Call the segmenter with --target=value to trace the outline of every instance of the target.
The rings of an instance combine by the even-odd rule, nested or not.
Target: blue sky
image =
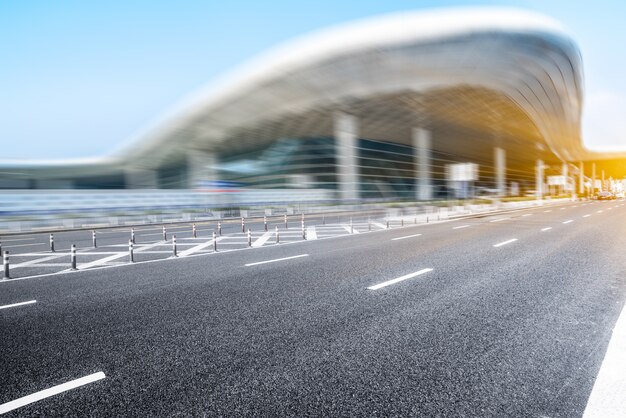
[[[0,159],[13,158],[51,159],[96,156],[112,152],[194,90],[256,55],[295,36],[330,25],[384,13],[437,7],[482,5],[513,6],[546,14],[561,22],[579,45],[583,55],[586,83],[583,131],[585,144],[592,149],[626,149],[626,80],[624,76],[626,35],[626,1],[553,1],[547,0],[477,1],[321,0],[306,3],[293,1],[157,1],[79,1],[7,0],[0,3]]]

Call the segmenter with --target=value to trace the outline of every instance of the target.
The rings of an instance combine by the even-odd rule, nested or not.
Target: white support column
[[[339,195],[341,200],[355,200],[359,198],[359,190],[357,158],[358,122],[357,117],[339,112],[335,114],[334,127],[334,132],[337,163],[337,171]]]
[[[430,162],[431,158],[431,152],[432,144],[431,131],[421,128],[413,128],[414,162],[416,166],[415,172],[416,178],[416,198],[419,200],[432,200],[433,196],[431,166]]]
[[[536,165],[535,171],[536,175],[536,195],[538,200],[542,200],[544,192],[544,165],[542,160],[537,160]]]
[[[592,195],[595,194],[596,182],[596,168],[595,163],[592,163],[592,178],[591,193]]]
[[[506,180],[506,153],[504,149],[499,147],[494,147],[494,159],[495,181],[495,185],[499,195],[505,196],[507,195]]]
[[[563,162],[562,165],[562,176],[564,177],[565,181],[564,185],[563,186],[563,192],[564,194],[568,193],[570,189],[569,188],[568,168],[568,166],[566,162]]]
[[[188,181],[187,187],[191,189],[198,189],[210,187],[210,183],[215,182],[217,179],[216,171],[217,161],[216,155],[210,152],[196,150],[188,150],[187,155]]]
[[[584,183],[584,164],[581,160],[579,163],[579,192],[582,196],[585,192]]]
[[[126,189],[158,189],[158,175],[156,170],[145,169],[139,168],[126,168],[124,172],[125,178],[125,183]]]

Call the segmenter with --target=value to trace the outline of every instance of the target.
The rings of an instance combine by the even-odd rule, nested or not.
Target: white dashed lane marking
[[[276,262],[289,260],[303,257],[307,257],[310,255],[308,254],[302,254],[300,255],[269,260],[264,261],[256,262],[245,264],[246,267]]]
[[[24,406],[41,400],[94,382],[105,378],[105,374],[103,372],[99,372],[81,378],[40,391],[0,405],[0,414],[3,414]]]
[[[415,235],[404,236],[391,239],[394,241],[397,240],[401,240],[410,238],[417,237],[421,236],[423,234],[413,234]]]
[[[408,279],[427,273],[433,270],[432,268],[426,268],[421,270],[414,273],[408,274],[397,278],[374,285],[367,288],[369,290],[377,290],[384,287],[395,284]]]
[[[513,238],[503,242],[497,243],[499,244],[494,244],[493,247],[500,247],[514,242],[518,240],[517,238]]]
[[[16,303],[2,306],[0,306],[0,310],[5,309],[22,306],[36,303],[36,300],[31,300],[29,301]]]

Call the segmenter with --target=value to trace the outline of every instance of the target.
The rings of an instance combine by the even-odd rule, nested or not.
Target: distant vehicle
[[[610,192],[600,192],[595,195],[595,199],[598,200],[613,200],[617,197]]]

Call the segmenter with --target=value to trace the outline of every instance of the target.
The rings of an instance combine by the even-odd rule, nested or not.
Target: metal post
[[[131,228],[131,241],[134,243],[132,244],[136,243],[135,234],[134,228]]]
[[[164,227],[163,225],[162,230],[163,240],[166,241],[167,241],[167,233],[165,225]]]
[[[76,246],[73,244],[72,243],[71,250],[71,270],[77,270],[76,263]]]
[[[279,231],[277,225],[275,230],[276,238],[276,244],[279,244],[280,240],[279,242]]]
[[[92,232],[92,240],[93,248],[97,248],[97,243],[96,232],[94,229]]]
[[[213,242],[214,252],[217,252],[217,244],[216,233],[214,232],[213,231],[212,236]]]
[[[52,233],[51,233],[49,238],[50,248],[51,252],[55,252],[54,241],[54,237]]]
[[[3,266],[4,272],[3,279],[10,279],[10,275],[9,258],[9,251],[4,251],[3,256]]]
[[[252,245],[251,235],[251,231],[249,227],[248,229],[247,234],[248,247],[251,247]]]
[[[401,218],[401,227],[405,226],[404,225],[404,220],[405,219]]]
[[[134,261],[134,245],[132,241],[133,240],[129,240],[129,262],[133,263]]]
[[[286,213],[284,216],[284,223],[285,229],[288,229],[288,221]]]
[[[418,218],[414,217],[414,224],[417,224],[417,219]]]
[[[389,229],[389,220],[387,220],[386,223],[386,229]]]
[[[177,257],[177,248],[176,235],[173,235],[172,240],[172,244],[173,256],[176,257]]]
[[[241,223],[242,233],[245,233],[245,221],[243,216],[241,219]]]
[[[218,235],[221,236],[222,236],[222,233],[221,222],[218,221]]]
[[[267,226],[267,218],[268,217],[264,216],[264,231],[268,232],[267,231],[268,229]]]
[[[197,233],[196,224],[194,224],[196,223],[192,224],[192,234],[193,238],[197,238]]]

